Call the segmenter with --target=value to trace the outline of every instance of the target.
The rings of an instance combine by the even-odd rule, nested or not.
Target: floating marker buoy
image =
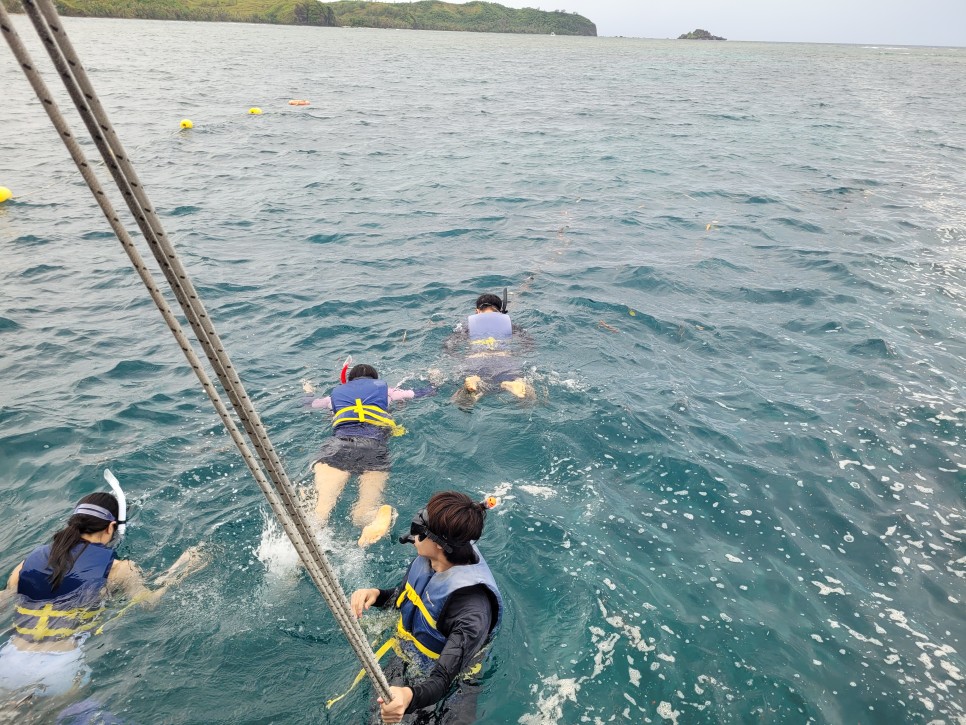
[[[12,191],[9,188],[0,186],[0,204],[8,200],[13,197]]]
[[[180,129],[189,129],[193,128],[193,124],[191,120],[187,119],[180,120]]]
[[[303,99],[293,99],[288,101],[288,104],[294,106],[305,106],[310,105],[310,101]]]
[[[248,113],[251,115],[258,115],[262,114],[262,110],[257,107],[253,107],[249,109]]]

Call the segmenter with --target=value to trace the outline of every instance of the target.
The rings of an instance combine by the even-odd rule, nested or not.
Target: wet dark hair
[[[482,310],[488,307],[492,307],[497,311],[502,311],[503,305],[502,299],[494,294],[486,293],[478,296],[476,303],[476,308]]]
[[[52,589],[56,589],[62,581],[84,549],[72,556],[71,551],[78,543],[86,543],[82,537],[83,534],[94,534],[105,530],[112,523],[97,517],[85,514],[72,514],[68,520],[67,525],[53,536],[48,563],[53,572],[48,578]],[[114,495],[104,492],[97,492],[83,497],[77,504],[90,504],[104,508],[113,514],[116,520],[119,514],[119,505]]]
[[[476,563],[477,559],[471,544],[482,536],[486,514],[485,505],[475,501],[465,494],[453,490],[435,493],[426,505],[427,525],[432,532],[446,539],[453,546],[453,552],[444,553],[447,560],[455,565]]]
[[[347,376],[347,380],[351,381],[357,378],[367,378],[378,379],[378,374],[376,370],[373,366],[366,364],[358,364],[351,368]]]

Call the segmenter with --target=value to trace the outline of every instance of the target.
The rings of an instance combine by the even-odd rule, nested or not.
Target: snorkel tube
[[[507,312],[508,304],[507,294],[508,296],[508,289],[506,286],[503,291],[502,300],[502,306],[500,312],[504,314],[508,313]]]
[[[349,355],[343,364],[340,375],[340,381],[343,385],[347,383],[347,374],[350,367],[352,363],[352,357],[353,356]]]
[[[105,469],[104,474],[104,478],[110,486],[118,502],[118,521],[117,532],[119,537],[123,537],[126,527],[126,497],[117,479],[109,469]]]

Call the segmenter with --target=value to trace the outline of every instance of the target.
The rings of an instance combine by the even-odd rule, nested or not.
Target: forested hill
[[[457,4],[429,0],[407,3],[385,3],[360,0],[344,0],[337,2],[319,2],[315,0],[56,0],[57,9],[65,16],[107,17],[202,21],[247,22],[342,27],[357,27],[596,36],[596,24],[575,13],[530,9],[514,9],[490,2],[472,2]],[[20,11],[20,0],[1,0],[10,10]]]

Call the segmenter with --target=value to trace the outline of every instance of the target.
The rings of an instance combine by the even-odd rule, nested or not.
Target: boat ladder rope
[[[353,650],[380,695],[388,702],[391,698],[388,683],[333,570],[310,527],[293,486],[187,272],[166,235],[162,225],[60,21],[52,0],[21,0],[24,7],[115,182],[129,208],[248,437],[246,442],[181,326],[117,214],[18,35],[7,11],[0,2],[0,30],[97,202],[251,472]]]

